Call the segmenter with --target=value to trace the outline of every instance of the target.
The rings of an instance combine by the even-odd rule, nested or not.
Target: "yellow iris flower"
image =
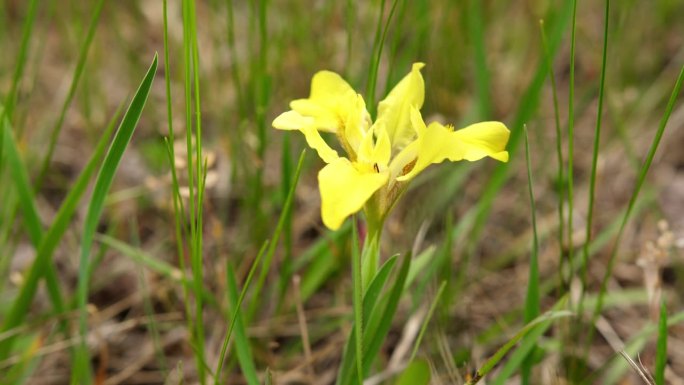
[[[420,71],[424,63],[415,63],[410,71],[379,104],[377,119],[373,123],[362,98],[339,74],[328,71],[320,71],[313,76],[309,98],[295,100],[290,103],[291,110],[281,114],[273,122],[273,128],[285,130],[298,130],[303,133],[307,142],[327,165],[319,172],[318,177],[321,199],[321,211],[324,224],[332,230],[338,229],[346,218],[364,208],[368,221],[381,224],[411,179],[431,164],[448,161],[475,161],[488,156],[503,162],[508,162],[508,153],[505,149],[510,133],[504,124],[495,121],[477,123],[459,130],[434,122],[426,126],[419,111],[424,101],[424,81]],[[348,156],[343,158],[325,142],[319,131],[334,133]]]

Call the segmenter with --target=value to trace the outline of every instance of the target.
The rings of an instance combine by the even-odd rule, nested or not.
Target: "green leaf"
[[[582,250],[582,265],[581,276],[582,288],[578,302],[577,309],[579,314],[584,314],[584,300],[586,289],[588,285],[589,246],[592,239],[595,195],[600,141],[603,112],[605,82],[607,61],[610,1],[605,0],[603,48],[601,72],[599,88],[598,103],[598,107],[594,137],[592,161],[590,180],[588,205],[586,219],[585,241]],[[582,323],[578,321],[571,330],[571,338],[574,338],[583,332]],[[588,356],[594,329],[591,326],[588,341],[585,345],[585,361]],[[570,231],[572,228],[572,215],[568,215],[568,225]],[[569,176],[572,177],[572,163],[569,163]],[[572,205],[569,205],[569,213],[573,212]],[[573,52],[574,50],[574,27],[573,29]],[[610,275],[610,266],[605,274]],[[568,235],[571,240],[571,230]],[[569,253],[569,257],[572,258],[572,253]],[[569,246],[573,243],[569,241]]]
[[[43,234],[43,229],[37,208],[34,195],[33,190],[30,186],[28,172],[25,165],[20,156],[15,139],[7,119],[3,119],[0,123],[2,127],[3,145],[8,167],[11,173],[12,180],[17,190],[19,197],[19,204],[24,215],[24,224],[30,240],[37,247],[42,240]]]
[[[539,287],[540,283],[538,261],[538,237],[536,215],[536,207],[533,186],[531,166],[531,160],[527,128],[525,125],[524,130],[525,149],[528,183],[528,188],[530,203],[531,218],[533,235],[532,248],[530,256],[530,261],[528,277],[528,284],[524,310],[525,322],[530,322],[540,314],[540,298]],[[526,385],[530,383],[531,370],[533,365],[532,354],[522,363],[522,383]]]
[[[558,93],[553,69],[552,60],[549,53],[546,34],[543,20],[540,20],[540,31],[544,56],[551,86],[554,114],[554,122],[556,137],[556,147],[557,167],[556,178],[558,185],[556,189],[558,194],[558,202],[557,206],[558,214],[558,228],[559,266],[558,271],[559,283],[561,287],[565,287],[565,279],[563,273],[566,260],[563,256],[564,252],[564,244],[565,232],[564,228],[565,218],[564,214],[565,194],[563,186],[564,174],[564,165],[562,145],[563,137],[560,124],[560,116],[558,104]]]
[[[668,319],[665,301],[662,300],[659,320],[656,358],[655,371],[655,378],[656,385],[665,385],[665,371],[667,364],[667,351],[668,329]]]
[[[306,152],[304,149],[299,158],[293,181],[277,224],[272,236],[268,250],[265,255],[264,259],[253,294],[253,298],[248,308],[246,320],[252,319],[257,309],[258,304],[262,302],[261,293],[271,266],[272,262],[280,236],[288,219],[287,213],[291,210],[293,204],[295,191],[301,172]]]
[[[633,357],[637,356],[647,343],[652,336],[659,331],[660,327],[652,323],[648,323],[638,332],[627,341],[623,350],[628,356]],[[613,385],[618,383],[624,376],[629,367],[625,360],[616,355],[613,360],[610,361],[605,368],[601,368],[601,372],[605,372],[600,382],[595,382],[604,385]],[[684,311],[683,311],[667,317],[666,324],[669,327],[684,322]]]
[[[490,384],[504,384],[509,375],[510,368],[517,368],[528,354],[532,347],[534,347],[538,338],[544,333],[555,319],[571,316],[573,313],[566,311],[551,311],[537,318],[525,326],[492,356],[485,363],[477,372],[473,379],[468,382],[467,385],[475,384],[491,371],[518,342],[525,337],[525,339],[516,352],[519,353],[510,359],[508,365],[509,369],[504,373],[504,371],[495,379]],[[564,302],[562,299],[559,303]]]
[[[382,265],[373,279],[370,284],[364,295],[362,316],[364,324],[368,322],[368,317],[372,314],[379,297],[392,270],[397,261],[397,257],[393,256]],[[338,378],[342,377],[347,378],[352,369],[356,367],[354,364],[357,356],[356,350],[352,346],[356,338],[356,328],[354,325],[344,350],[342,362],[340,369],[340,374]]]
[[[466,21],[469,36],[472,40],[475,76],[477,116],[478,120],[490,119],[491,115],[492,106],[490,73],[488,69],[485,40],[485,20],[482,14],[482,2],[478,1],[466,1],[467,14]]]
[[[88,56],[88,52],[96,30],[104,4],[104,0],[98,0],[94,11],[84,40],[81,45],[77,63],[73,74],[67,95],[63,103],[57,120],[52,128],[48,148],[44,157],[39,175],[37,181],[38,188],[40,188],[49,169],[51,159],[56,146],[57,140],[61,131],[66,114],[76,92],[77,87],[85,66],[85,63]]]
[[[104,203],[114,178],[116,171],[140,118],[150,92],[157,68],[157,55],[155,54],[152,63],[135,94],[108,150],[98,174],[86,215],[81,243],[81,249],[77,293],[77,303],[80,314],[79,321],[79,333],[81,340],[76,349],[76,353],[72,368],[72,382],[83,384],[91,383],[90,370],[90,364],[88,358],[88,349],[85,342],[87,335],[87,306],[88,290],[90,279],[90,254],[95,233],[104,207]]]
[[[28,5],[28,8],[24,17],[24,22],[21,43],[18,51],[15,56],[17,60],[9,93],[6,95],[5,104],[6,109],[0,112],[0,119],[4,120],[5,116],[11,121],[13,116],[14,108],[17,96],[17,91],[26,66],[28,54],[31,44],[31,39],[36,18],[39,0],[31,0]]]
[[[385,295],[379,305],[377,311],[373,311],[369,318],[368,324],[364,334],[364,355],[363,364],[364,374],[368,372],[372,363],[376,357],[386,336],[389,331],[401,297],[403,292],[411,263],[412,257],[410,253],[404,257],[401,266],[390,292]]]
[[[424,360],[413,360],[402,373],[399,377],[395,383],[395,385],[425,385],[429,383],[431,378],[430,365]]]
[[[163,261],[137,248],[133,247],[126,243],[105,234],[97,234],[95,238],[98,242],[121,253],[125,256],[129,257],[132,261],[150,269],[158,274],[175,282],[180,283],[187,287],[193,286],[194,282],[181,272],[182,270]],[[205,288],[201,291],[203,300],[215,308],[219,308],[218,302],[212,292]]]
[[[382,52],[388,29],[396,9],[396,7],[399,2],[398,0],[394,0],[387,19],[384,24],[384,28],[382,28],[382,19],[384,15],[385,0],[381,0],[379,4],[379,15],[376,28],[375,36],[369,69],[367,89],[366,96],[368,100],[367,105],[372,116],[375,116],[376,110],[375,99],[377,76]]]
[[[5,332],[20,325],[24,321],[37,290],[40,278],[44,276],[46,271],[53,266],[51,259],[55,249],[67,229],[79,202],[86,189],[99,161],[103,155],[112,132],[115,126],[114,124],[121,111],[120,107],[103,133],[91,157],[61,205],[52,224],[43,238],[37,250],[36,256],[25,278],[18,296],[13,303],[10,312],[6,315],[0,332]],[[13,338],[7,338],[0,346],[0,359],[5,359],[10,352]]]
[[[387,260],[380,268],[364,293],[363,304],[364,323],[368,321],[369,314],[372,314],[376,304],[389,276],[397,261],[397,255],[394,255]]]
[[[645,159],[640,169],[629,201],[612,248],[607,267],[606,267],[599,291],[598,298],[592,317],[592,324],[595,323],[601,313],[603,306],[603,298],[607,290],[608,281],[612,276],[613,267],[617,258],[619,245],[620,245],[623,233],[635,207],[642,187],[645,181],[648,172],[653,161],[668,122],[671,115],[684,82],[684,66],[682,66],[674,86],[664,114],[661,120]],[[590,328],[586,344],[587,350],[584,354],[588,354],[588,348],[591,344],[593,336],[594,328]]]
[[[424,335],[434,312],[438,303],[439,303],[443,293],[446,287],[447,283],[446,281],[442,281],[433,300],[423,321],[418,335],[415,340],[414,347],[412,351],[410,360],[414,359],[416,355],[421,342]]]
[[[436,250],[435,246],[430,246],[414,258],[413,258],[408,274],[405,284],[405,288],[408,288],[415,280],[419,273],[420,273],[431,265],[435,262],[433,258]]]
[[[8,119],[4,118],[0,118],[0,134],[3,138],[2,143],[12,177],[12,181],[16,188],[19,198],[19,204],[24,215],[24,223],[30,239],[36,249],[38,249],[43,239],[44,232],[38,212],[35,197],[29,181],[28,172],[25,165],[20,156]],[[44,273],[46,278],[48,293],[55,309],[58,313],[62,312],[64,307],[58,280],[57,273],[52,261],[47,261]],[[0,358],[5,357],[9,352],[9,347],[2,347],[0,351]],[[5,115],[1,111],[0,116]],[[7,346],[11,345],[10,341]],[[9,321],[13,322],[12,318]]]
[[[542,59],[537,65],[534,75],[520,101],[513,120],[510,125],[511,133],[507,147],[512,159],[514,159],[521,139],[523,124],[531,120],[538,107],[542,89],[548,72],[546,60]],[[492,204],[508,177],[511,166],[515,162],[498,163],[482,191],[477,205],[470,210],[465,216],[475,215],[473,228],[468,239],[474,244],[479,241],[486,220],[491,210]],[[548,56],[554,57],[558,51],[567,25],[570,20],[572,0],[565,0],[554,15],[555,23],[548,23],[553,26],[548,43]]]
[[[257,374],[251,349],[244,322],[243,314],[239,311],[238,302],[238,290],[234,270],[231,263],[228,263],[227,273],[228,283],[228,298],[230,303],[230,307],[234,315],[235,327],[234,331],[235,335],[235,345],[236,353],[240,367],[246,380],[249,385],[260,385]]]
[[[220,377],[229,341],[241,310],[240,308],[257,267],[268,245],[268,240],[262,246],[257,256],[253,262],[245,282],[236,303],[233,303],[233,292],[232,294],[233,287],[229,287],[229,295],[232,309],[233,309],[230,323],[224,339],[219,357],[218,366],[215,376],[215,385],[220,384]],[[232,266],[229,266],[229,275],[228,279],[235,281],[234,274],[232,270]]]

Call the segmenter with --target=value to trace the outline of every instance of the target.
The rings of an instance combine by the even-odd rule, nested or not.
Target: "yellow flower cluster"
[[[424,81],[420,71],[424,63],[415,63],[410,71],[378,105],[377,118],[374,123],[366,109],[364,99],[338,74],[328,71],[320,71],[313,76],[309,98],[295,100],[290,103],[291,110],[281,114],[273,122],[273,127],[284,130],[298,130],[303,133],[309,146],[316,150],[321,159],[327,164],[318,174],[323,222],[330,229],[338,229],[346,218],[364,208],[368,220],[381,223],[404,191],[409,181],[428,166],[443,161],[478,160],[488,156],[503,162],[508,162],[508,153],[505,149],[510,132],[501,122],[480,122],[459,130],[434,122],[426,125],[420,113],[424,100]],[[335,134],[347,155],[343,157],[327,144],[321,135],[321,131]]]

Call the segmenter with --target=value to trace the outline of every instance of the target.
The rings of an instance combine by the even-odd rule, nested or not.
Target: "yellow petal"
[[[288,111],[278,116],[273,122],[272,124],[274,128],[285,130],[300,130],[304,135],[308,145],[315,150],[324,162],[329,163],[338,158],[337,152],[331,148],[324,140],[314,126],[314,119],[310,117],[304,116],[295,111]]]
[[[410,119],[410,111],[412,107],[418,109],[422,107],[424,100],[424,81],[419,70],[425,65],[422,63],[414,63],[411,72],[404,77],[392,90],[383,101],[379,102],[377,122],[385,122],[386,127],[393,149],[399,150],[403,148],[415,138],[416,133],[411,124]]]
[[[290,102],[290,108],[303,116],[310,117],[313,121],[313,125],[318,129],[323,131],[335,133],[340,125],[340,120],[335,109],[327,107],[327,106],[319,102],[309,99],[298,99]]]
[[[426,127],[419,112],[413,109],[411,119],[418,133],[416,162],[410,172],[396,179],[400,181],[410,180],[431,164],[439,163],[445,160],[456,161],[462,160],[475,161],[488,156],[504,162],[508,161],[508,154],[505,148],[509,135],[509,130],[501,122],[485,122],[474,124],[458,131],[453,131],[447,127],[435,122]]]
[[[366,110],[365,103],[362,96],[356,93],[356,98],[349,107],[345,121],[343,136],[342,140],[346,140],[351,150],[357,153],[366,134],[370,125],[370,116]]]
[[[391,155],[391,143],[386,129],[384,124],[381,122],[375,124],[369,132],[365,136],[360,146],[358,153],[358,161],[370,165],[374,168],[376,167],[381,171],[387,168]]]
[[[388,173],[360,172],[347,158],[339,158],[325,166],[318,174],[319,187],[321,196],[321,213],[324,225],[333,230],[338,229],[347,217],[359,211],[375,192],[387,183]]]
[[[419,139],[410,143],[396,155],[393,157],[391,162],[389,166],[390,174],[390,183],[396,179],[398,179],[397,177],[404,174],[404,168],[406,167],[417,158],[420,143]]]
[[[375,143],[373,155],[372,159],[374,163],[378,164],[381,169],[387,167],[391,156],[391,141],[388,133],[384,125],[377,125],[374,131],[375,133]]]
[[[310,95],[308,99],[301,99],[295,100],[290,103],[290,107],[302,115],[314,118],[315,124],[315,128],[323,131],[336,132],[346,117],[356,98],[356,93],[350,85],[339,75],[330,71],[319,71],[312,79]]]
[[[321,136],[318,130],[313,127],[307,127],[301,130],[301,131],[305,136],[307,143],[312,149],[316,150],[320,158],[326,163],[330,163],[339,158],[337,152],[330,147],[324,140]]]
[[[304,116],[299,113],[295,111],[290,110],[281,114],[273,120],[272,126],[277,129],[286,130],[300,130],[304,127],[313,125],[314,119],[310,117]]]
[[[506,163],[509,159],[509,155],[505,148],[509,138],[510,132],[503,123],[495,121],[488,121],[473,124],[462,129],[454,131],[453,134],[461,148],[462,154],[462,159],[473,161],[479,160],[487,156]]]
[[[312,79],[310,99],[315,100],[321,100],[323,101],[336,98],[349,92],[355,93],[352,87],[338,74],[334,72],[324,70],[316,73]]]

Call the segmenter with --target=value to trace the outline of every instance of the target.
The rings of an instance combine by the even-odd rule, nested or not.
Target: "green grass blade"
[[[382,20],[384,13],[385,0],[381,0],[379,16],[373,48],[371,60],[372,60],[369,70],[369,76],[366,96],[368,99],[367,108],[368,106],[371,116],[375,116],[376,111],[375,100],[376,86],[380,61],[388,29],[397,6],[399,0],[394,0],[389,14],[383,29],[382,24]],[[382,34],[379,33],[382,29]]]
[[[270,80],[267,73],[268,49],[267,12],[269,0],[259,0],[252,2],[256,13],[258,44],[258,52],[255,65],[255,76],[253,84],[254,90],[255,121],[258,141],[256,151],[256,156],[260,161],[254,168],[250,197],[254,228],[252,233],[259,237],[265,232],[266,219],[261,208],[264,192],[263,183],[264,161],[268,144],[268,133],[269,126],[266,119],[266,115],[270,94]]]
[[[293,223],[293,211],[291,205],[285,217],[283,229],[283,243],[284,251],[281,263],[277,288],[278,295],[276,309],[280,309],[287,290],[288,284],[291,280],[293,275],[293,260],[292,256],[293,236],[292,221]],[[281,190],[283,205],[291,189],[293,169],[291,155],[289,135],[285,135],[282,142],[281,161]]]
[[[447,285],[447,281],[442,281],[426,315],[418,335],[416,338],[409,361],[411,362],[414,360],[423,337],[426,331],[433,314],[436,308]]]
[[[44,275],[46,270],[53,266],[51,259],[55,249],[65,232],[77,208],[77,204],[85,191],[98,163],[103,155],[121,110],[121,105],[102,135],[90,159],[76,181],[72,186],[58,211],[52,224],[45,234],[41,243],[37,250],[36,256],[25,278],[19,293],[5,317],[0,333],[4,332],[19,326],[24,321],[37,290],[40,278]],[[0,360],[6,359],[11,349],[12,341],[9,339],[0,344]]]
[[[17,96],[17,90],[25,69],[27,60],[29,46],[37,13],[38,0],[30,0],[25,18],[20,47],[16,55],[17,59],[10,89],[5,98],[4,104],[4,108],[0,108],[0,125],[3,125],[6,118],[10,122],[12,122],[15,101]],[[0,162],[3,158],[4,144],[4,134],[0,134]],[[0,175],[3,169],[0,168]]]
[[[203,236],[202,227],[204,170],[204,159],[202,153],[202,127],[199,73],[199,53],[196,23],[195,0],[183,0],[182,5],[184,82],[185,108],[185,117],[187,180],[189,192],[188,206],[189,218],[189,236],[187,248],[189,252],[190,265],[193,285],[185,289],[194,291],[194,313],[186,300],[186,308],[189,325],[192,331],[192,343],[198,379],[200,384],[204,385],[206,381],[205,337],[202,306],[203,275],[202,252]]]
[[[7,12],[5,8],[4,7],[0,7],[0,25],[8,25],[7,22],[8,21]],[[4,29],[0,29],[0,39],[5,38],[6,34],[7,36],[7,31]]]
[[[219,357],[218,365],[215,376],[215,385],[219,385],[221,377],[220,377],[228,345],[229,342],[240,311],[241,306],[254,274],[258,265],[268,246],[268,240],[262,246],[257,256],[253,262],[245,282],[240,293],[239,297],[233,307],[233,314],[226,334],[223,343]],[[234,276],[234,273],[230,273]]]
[[[89,49],[99,22],[100,17],[105,0],[98,0],[95,7],[84,41],[81,46],[77,62],[68,92],[61,109],[57,120],[52,128],[47,152],[44,157],[39,175],[36,184],[35,189],[40,190],[41,186],[48,171],[56,145],[58,137],[61,131],[66,114],[76,92],[88,55]]]
[[[170,149],[173,156],[175,138],[175,134],[173,128],[173,112],[172,105],[171,82],[171,71],[169,57],[168,26],[168,0],[163,0],[162,5],[163,23],[164,67],[165,89],[167,113],[168,135],[171,145]],[[171,167],[175,172],[175,163],[171,162]]]
[[[176,166],[175,143],[175,135],[173,123],[173,115],[171,85],[171,71],[169,57],[168,26],[168,0],[163,0],[162,6],[163,20],[164,62],[166,106],[166,110],[168,129],[168,136],[165,141],[171,174],[171,184],[176,246],[180,270],[180,274],[185,275],[185,250],[183,245],[185,240],[187,240],[187,228],[183,224],[183,220],[185,213],[185,209],[180,192],[180,187],[178,179],[178,171]],[[186,306],[186,314],[191,314],[187,308],[189,287],[184,283],[183,290],[183,294]],[[191,325],[191,318],[188,316],[188,325]],[[182,282],[187,282],[184,276]]]
[[[564,173],[564,165],[562,143],[562,136],[556,83],[545,30],[543,20],[540,20],[540,26],[542,45],[545,59],[547,63],[548,74],[551,85],[554,113],[554,122],[556,138],[557,176],[556,174],[558,199],[558,243],[559,267],[558,271],[559,283],[559,296],[565,293],[567,284],[563,275],[563,272],[566,260],[563,255],[564,253],[564,246],[565,232],[564,228],[565,222],[564,212],[565,196],[563,183]]]
[[[524,327],[515,335],[490,358],[486,362],[477,372],[473,378],[465,384],[468,385],[476,384],[493,369],[514,346],[524,337],[531,335],[534,330],[539,333],[534,335],[534,339],[530,338],[526,340],[533,342],[529,347],[531,349],[539,336],[550,326],[552,321],[559,318],[571,316],[572,312],[561,310],[559,311],[551,311],[535,319]],[[505,383],[507,377],[502,373],[490,383],[499,385]],[[528,355],[529,349],[520,355],[520,362]],[[521,351],[519,347],[518,351]]]
[[[665,111],[645,159],[639,171],[632,194],[614,242],[607,266],[602,280],[598,295],[598,299],[592,317],[592,324],[594,324],[602,310],[603,302],[603,298],[607,289],[607,284],[609,279],[612,275],[612,271],[617,257],[618,248],[625,228],[630,218],[649,170],[654,158],[677,99],[682,87],[684,80],[684,65],[680,71]],[[585,344],[585,348],[590,347],[593,336],[594,328],[590,328],[588,336],[588,342]]]
[[[415,361],[411,360],[410,363],[398,378],[395,385],[426,385],[430,383],[431,375],[430,366],[428,362],[424,360],[417,360]]]
[[[199,184],[195,179],[199,180],[199,176],[196,176],[196,168],[195,163],[202,163],[202,157],[195,159],[194,152],[193,143],[198,146],[193,137],[193,118],[192,83],[193,77],[192,73],[193,67],[193,43],[195,40],[192,36],[193,32],[191,18],[191,0],[182,0],[182,6],[184,67],[184,81],[186,137],[187,176],[189,193],[188,205],[190,236],[190,250],[194,249],[194,243],[196,238],[195,233],[197,229],[195,216],[197,211],[196,208],[196,190]],[[204,367],[200,363],[199,368]]]
[[[532,118],[537,108],[544,82],[548,72],[546,60],[541,60],[538,65],[534,76],[521,99],[511,126],[511,132],[507,148],[513,160],[515,156],[522,134],[522,126]],[[479,240],[485,221],[488,216],[495,198],[507,179],[510,168],[513,161],[503,163],[497,165],[481,194],[477,205],[471,209],[475,214],[473,228],[468,239],[473,244]],[[553,58],[559,49],[563,34],[570,19],[570,14],[569,10],[572,5],[572,0],[566,0],[557,12],[548,43],[548,56]]]
[[[345,78],[350,78],[350,73],[352,60],[353,48],[353,32],[355,17],[355,9],[353,0],[346,0],[345,13],[346,41],[346,46],[345,69]]]
[[[9,168],[13,183],[16,187],[19,198],[19,204],[24,215],[24,225],[31,241],[37,250],[43,240],[44,232],[38,212],[34,194],[29,181],[28,172],[25,165],[20,156],[8,119],[4,118],[0,123],[1,136],[3,137],[3,143]],[[64,306],[56,268],[50,260],[45,269],[45,275],[48,292],[51,301],[57,313],[62,313]],[[0,350],[0,357],[4,354],[6,349]]]
[[[7,117],[11,123],[17,96],[17,90],[25,69],[28,56],[28,52],[37,13],[38,0],[31,0],[28,4],[22,34],[20,46],[16,56],[17,60],[13,76],[10,90],[6,97],[5,103],[5,110],[0,113],[0,121]]]
[[[30,186],[28,172],[25,165],[20,156],[11,128],[7,119],[3,119],[0,123],[2,127],[3,146],[6,160],[10,170],[13,182],[19,194],[19,205],[24,215],[23,222],[30,240],[37,247],[41,242],[43,235],[43,229],[36,205],[35,198],[33,190]]]
[[[484,31],[485,25],[482,13],[482,2],[477,0],[468,0],[466,5],[468,16],[466,19],[468,30],[473,46],[473,57],[475,64],[475,81],[477,105],[477,119],[491,119],[492,105],[490,91],[490,75],[488,69],[486,58],[486,50],[484,38]]]
[[[571,316],[572,312],[562,310],[560,311],[554,311],[543,315],[531,323],[532,327],[523,329],[524,333],[519,340],[522,339],[516,351],[512,353],[509,359],[501,370],[497,377],[492,381],[487,383],[493,385],[502,385],[507,384],[509,379],[513,374],[522,364],[536,346],[538,341],[551,325],[554,319]],[[510,349],[513,345],[506,344],[505,348]],[[486,365],[497,364],[493,362],[488,362]],[[494,355],[498,356],[501,350]],[[503,356],[498,357],[499,361]],[[493,369],[492,365],[488,370]]]
[[[248,279],[243,290],[250,284],[252,275],[257,267],[261,266],[260,274],[257,281],[255,288],[252,294],[253,299],[250,305],[250,310],[246,313],[248,317],[235,318],[231,321],[231,325],[235,324],[236,340],[236,349],[238,349],[238,356],[243,372],[248,379],[253,369],[253,360],[249,351],[240,349],[249,349],[238,345],[249,343],[244,330],[244,323],[251,319],[250,315],[255,313],[257,305],[262,299],[260,295],[262,289],[269,271],[279,238],[287,218],[287,214],[292,208],[296,188],[301,172],[306,151],[301,152],[291,185],[277,225],[272,237],[272,241],[269,243],[264,255],[261,251],[252,267]],[[243,297],[241,294],[238,302],[237,287],[236,285],[235,294],[235,301],[231,300],[231,308],[237,309],[236,304],[242,302]],[[229,326],[229,333],[224,343],[228,341],[233,326]],[[263,255],[264,263],[260,263]],[[220,378],[217,373],[217,380]]]
[[[525,143],[526,159],[528,179],[528,188],[530,203],[531,219],[533,236],[532,247],[530,257],[530,264],[528,276],[528,287],[525,305],[525,322],[530,322],[534,319],[539,316],[540,312],[539,274],[538,257],[539,244],[537,232],[536,206],[533,188],[533,183],[531,165],[531,160],[528,135],[525,128]]]
[[[528,276],[528,283],[524,311],[525,322],[529,323],[539,316],[541,307],[540,292],[539,288],[540,284],[538,260],[538,254],[539,244],[537,232],[536,207],[533,186],[530,150],[527,128],[525,127],[524,131],[525,137],[525,149],[528,183],[533,238]],[[524,360],[521,366],[522,378],[522,384],[530,384],[531,371],[533,364],[531,355]]]
[[[574,245],[572,236],[574,229],[573,221],[574,205],[574,115],[575,113],[574,108],[575,60],[576,30],[577,0],[572,0],[571,42],[570,52],[569,75],[568,107],[567,128],[568,153],[567,172],[567,201],[568,205],[567,228],[567,233],[568,247],[567,253],[569,261],[574,261]]]
[[[327,248],[320,251],[307,266],[301,274],[301,283],[300,288],[302,303],[307,303],[305,302],[322,287],[335,272],[339,271],[341,267],[341,260],[335,255],[333,250]],[[325,237],[321,240],[327,240]],[[294,306],[296,304],[290,304]]]
[[[226,16],[227,20],[227,45],[231,59],[231,72],[234,91],[235,89],[238,107],[238,111],[242,113],[244,112],[245,106],[243,91],[241,83],[240,69],[240,65],[236,48],[235,31],[234,5],[232,0],[226,0],[226,8],[227,12]]]
[[[96,240],[106,246],[116,250],[129,258],[135,262],[145,267],[150,269],[164,277],[181,284],[185,287],[190,287],[194,285],[191,278],[189,278],[183,273],[182,269],[177,268],[159,259],[110,236],[103,234],[97,234],[95,237]],[[203,301],[216,309],[220,310],[218,302],[212,292],[205,288],[202,291]]]
[[[620,380],[624,378],[625,374],[629,367],[627,363],[616,353],[614,359],[608,362],[605,367],[594,373],[594,378],[600,374],[604,374],[600,382],[603,385],[613,385],[618,384]],[[649,322],[646,326],[627,341],[623,350],[626,353],[631,357],[638,355],[643,350],[650,338],[659,331],[660,326]],[[684,322],[684,311],[669,316],[666,322],[667,328]],[[589,379],[583,383],[597,383],[596,381],[591,382],[592,379]]]
[[[402,33],[397,32],[403,29],[407,6],[408,1],[400,1],[399,8],[395,17],[396,30],[392,37],[391,41],[388,42],[389,46],[387,55],[388,65],[385,78],[385,88],[382,95],[388,95],[394,85],[398,83],[397,75],[395,70],[397,67],[402,68],[406,68],[410,67],[416,58],[420,57],[420,53],[417,52],[415,41],[420,40],[419,36],[410,46],[405,45],[406,41],[403,38]],[[418,25],[417,17],[412,20]]]
[[[203,155],[203,147],[201,99],[199,71],[200,71],[199,50],[195,1],[188,1],[190,31],[193,93],[193,99],[195,123],[195,146],[194,150],[196,173],[197,191],[195,209],[195,219],[191,225],[195,230],[192,237],[191,260],[195,297],[195,344],[198,363],[198,370],[201,384],[204,385],[206,381],[204,372],[206,367],[206,362],[204,348],[205,335],[204,326],[204,308],[201,294],[204,286],[203,251],[203,213],[207,163]],[[189,168],[193,167],[193,162],[188,161]],[[189,157],[193,157],[192,152],[188,152]],[[192,179],[189,180],[194,183]]]
[[[72,367],[72,383],[87,384],[91,382],[90,373],[90,366],[88,358],[88,349],[85,342],[87,334],[87,303],[89,282],[90,256],[93,240],[104,205],[105,198],[113,181],[119,163],[137,125],[148,97],[157,68],[157,55],[155,54],[153,61],[134,96],[125,114],[105,157],[97,177],[86,215],[82,237],[79,270],[79,278],[77,292],[77,305],[80,313],[79,322],[79,333],[81,340],[76,349],[76,355]]]
[[[306,302],[309,297],[315,293],[317,289],[323,285],[329,276],[340,269],[341,261],[336,254],[336,250],[330,246],[336,243],[341,243],[343,239],[349,239],[351,228],[351,221],[345,221],[341,228],[335,231],[326,232],[305,251],[297,256],[293,261],[293,271],[298,272],[302,277],[300,290],[301,294],[302,302]]]
[[[256,370],[253,357],[250,346],[249,340],[247,336],[243,315],[239,310],[238,303],[238,293],[236,280],[234,271],[231,263],[227,263],[227,268],[228,298],[230,303],[230,307],[235,317],[235,348],[239,363],[246,381],[250,385],[258,385],[260,384]]]
[[[191,25],[189,19],[189,1],[183,0],[182,3],[184,70],[185,119],[186,147],[187,172],[188,194],[189,196],[188,203],[190,238],[190,243],[194,242],[196,229],[195,220],[196,211],[195,206],[196,202],[195,197],[196,192],[194,158],[193,144],[192,97],[192,51]],[[201,162],[201,158],[195,161]],[[200,363],[199,367],[203,367]]]
[[[322,237],[314,242],[308,249],[299,255],[293,262],[294,271],[301,271],[306,265],[311,263],[322,254],[326,252],[330,252],[331,245],[336,244],[340,244],[351,238],[351,222],[346,220],[338,230],[325,232]]]
[[[372,117],[374,116],[375,94],[375,81],[374,79],[377,75],[377,69],[380,63],[376,64],[379,59],[377,53],[380,43],[382,27],[382,21],[384,16],[384,12],[386,0],[379,0],[378,16],[371,53],[367,83],[366,97],[368,101],[366,104]]]
[[[661,306],[658,327],[658,335],[654,378],[657,385],[665,385],[665,371],[667,364],[668,321],[667,310],[665,301],[661,301]]]
[[[610,4],[610,0],[605,0],[605,7],[604,34],[602,63],[599,90],[598,108],[595,128],[591,169],[587,217],[585,239],[583,247],[582,264],[582,273],[581,277],[582,285],[578,306],[578,314],[583,314],[584,307],[583,300],[587,286],[589,257],[589,245],[592,238],[592,233],[595,195],[599,150],[604,100],[604,93],[607,61],[608,39],[608,35]]]
[[[290,190],[286,200],[277,224],[271,239],[268,250],[265,256],[253,294],[252,300],[247,313],[246,321],[252,320],[258,305],[264,299],[260,295],[266,280],[266,278],[270,269],[277,245],[287,219],[287,214],[291,209],[293,204],[296,187],[300,176],[306,151],[303,150],[299,158]]]
[[[161,260],[152,256],[137,248],[132,246],[127,243],[105,234],[96,234],[95,239],[108,247],[117,251],[128,257],[136,263],[145,267],[164,277],[176,282],[181,282],[187,279],[179,269]]]
[[[179,270],[178,271],[182,284],[182,289],[184,308],[186,315],[186,326],[188,330],[193,330],[193,319],[191,316],[189,296],[190,288],[190,281],[186,278],[185,257],[185,249],[184,244],[188,239],[188,230],[185,224],[185,206],[181,197],[175,151],[175,134],[173,124],[172,93],[171,92],[171,71],[169,58],[168,25],[168,7],[167,0],[163,0],[162,6],[163,22],[164,60],[165,87],[167,112],[168,136],[165,141],[171,174],[171,189],[174,219],[174,223],[175,239]]]

